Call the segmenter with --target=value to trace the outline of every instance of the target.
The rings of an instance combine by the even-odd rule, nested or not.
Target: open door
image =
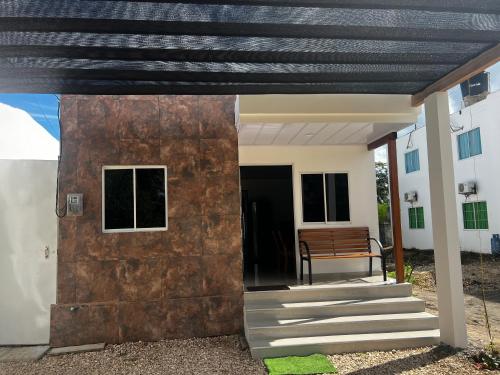
[[[296,279],[295,244],[295,236],[293,202],[292,166],[248,166],[240,168],[242,196],[242,216],[244,273],[246,285],[269,285],[286,283]]]

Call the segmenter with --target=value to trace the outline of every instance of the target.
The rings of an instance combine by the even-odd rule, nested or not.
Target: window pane
[[[322,174],[304,174],[302,177],[302,192],[303,214],[303,222],[325,222],[323,176]]]
[[[125,229],[134,228],[133,186],[133,169],[115,169],[104,171],[105,179],[105,229]]]
[[[481,129],[477,128],[472,130],[469,133],[469,144],[470,156],[473,156],[481,154],[482,152],[480,133],[480,130]]]
[[[458,135],[457,139],[458,141],[459,159],[464,159],[469,157],[470,156],[469,147],[469,137],[468,133],[466,133]]]
[[[348,177],[347,173],[337,173],[335,174],[325,174],[325,180],[327,204],[327,221],[350,221],[349,202]]]
[[[422,229],[425,227],[424,216],[424,212],[423,207],[417,207],[416,210],[416,221],[417,227],[418,229]]]
[[[409,217],[409,225],[410,229],[415,229],[416,227],[416,213],[415,208],[410,208],[408,209]]]
[[[411,164],[411,158],[409,153],[406,153],[405,156],[405,167],[406,173],[410,173],[412,169]]]
[[[475,202],[476,213],[475,211],[476,217],[476,227],[479,229],[488,229],[488,223],[487,206],[486,202],[477,202],[476,204]]]
[[[463,211],[464,229],[476,229],[474,215],[474,211],[473,204],[471,203],[465,203],[462,205]]]
[[[137,228],[161,228],[166,226],[166,211],[165,188],[165,172],[163,168],[161,169],[136,169],[136,222]]]
[[[409,173],[420,170],[419,157],[419,150],[413,150],[415,151],[407,152],[405,155],[405,167],[406,173]]]

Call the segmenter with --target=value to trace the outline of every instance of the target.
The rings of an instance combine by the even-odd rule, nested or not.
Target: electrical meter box
[[[82,216],[83,214],[83,194],[79,193],[78,194],[74,193],[71,193],[67,195],[67,210],[66,212],[67,216]]]

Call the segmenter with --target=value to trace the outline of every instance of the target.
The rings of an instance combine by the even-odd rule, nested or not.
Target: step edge
[[[340,345],[348,343],[350,344],[358,342],[381,341],[423,339],[440,339],[440,329],[433,329],[431,330],[416,330],[408,331],[388,332],[364,334],[329,335],[323,336],[311,336],[297,337],[297,339],[302,339],[312,337],[329,337],[336,336],[334,337],[349,336],[357,336],[355,339],[342,341],[309,343],[283,344],[279,344],[272,346],[263,346],[260,342],[249,339],[248,342],[250,349],[266,349],[290,347],[296,347],[312,345],[333,345],[337,344]],[[402,333],[414,333],[417,332],[426,332],[429,334],[412,337],[381,337],[384,335],[389,335],[392,333],[404,334]],[[380,335],[380,338],[371,338],[361,339],[358,337],[364,335]]]

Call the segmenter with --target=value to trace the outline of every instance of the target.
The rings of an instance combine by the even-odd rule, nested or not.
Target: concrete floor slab
[[[51,355],[56,355],[71,354],[85,352],[104,350],[105,344],[103,343],[99,343],[97,344],[91,344],[76,346],[72,346],[56,348],[52,348],[49,352],[48,354]]]
[[[0,347],[0,362],[23,361],[36,361],[43,357],[49,349],[49,345],[41,345],[37,346],[29,346],[7,347]]]

